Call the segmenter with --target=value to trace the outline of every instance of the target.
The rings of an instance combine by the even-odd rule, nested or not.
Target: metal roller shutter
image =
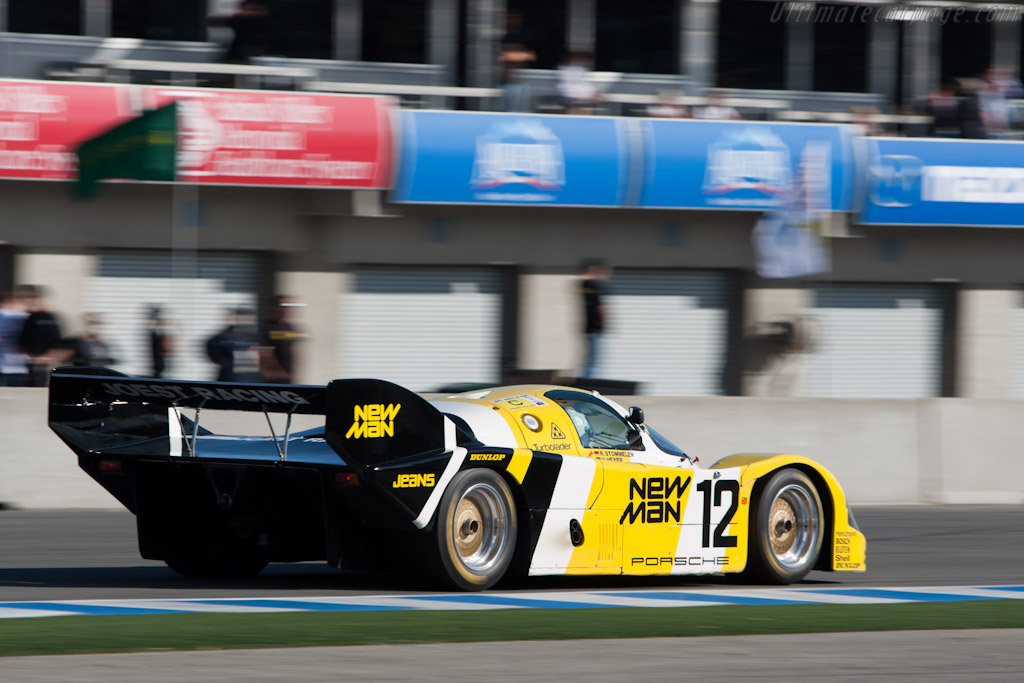
[[[340,377],[371,377],[389,380],[416,391],[426,391],[454,382],[496,383],[500,379],[501,333],[503,294],[499,272],[478,268],[383,267],[362,267],[355,271],[352,290],[339,297],[340,348],[338,352]]]
[[[1014,359],[1015,363],[1014,374],[1012,378],[1011,395],[1015,398],[1024,398],[1024,289],[1018,295],[1017,307],[1013,321],[1014,349]]]
[[[723,394],[723,367],[726,360],[729,312],[729,278],[725,273],[712,271],[650,271],[617,269],[610,281],[607,302],[608,328],[605,333],[595,374],[600,378],[641,382],[642,393],[659,396],[692,396]]]
[[[259,298],[261,273],[259,256],[242,253],[199,253],[196,262],[197,279],[174,278],[171,252],[151,250],[113,251],[100,253],[98,274],[90,279],[87,292],[88,312],[103,314],[106,337],[112,346],[112,354],[117,360],[116,369],[134,375],[148,375],[151,371],[147,310],[157,304],[171,322],[175,349],[165,377],[204,380],[216,377],[216,367],[207,360],[205,341],[225,326],[227,312],[234,307],[247,306],[256,310]]]
[[[815,293],[815,310],[807,312],[812,316],[814,344],[808,370],[807,395],[824,397],[909,398],[937,396],[942,392],[942,330],[943,320],[942,293],[939,288],[925,285],[865,285],[844,283],[819,286]]]

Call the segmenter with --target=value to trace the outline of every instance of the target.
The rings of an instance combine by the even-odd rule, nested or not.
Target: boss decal
[[[435,474],[431,473],[425,474],[415,474],[398,474],[391,488],[421,488],[425,487],[429,488],[435,486]]]
[[[638,520],[642,523],[663,523],[673,521],[681,524],[681,500],[691,481],[690,477],[675,476],[677,477],[648,477],[630,481],[629,488],[630,503],[619,519],[620,526],[627,520],[631,525]]]
[[[346,434],[345,438],[378,438],[394,436],[394,421],[401,408],[401,404],[368,404],[354,406],[354,420]]]
[[[834,541],[835,546],[834,557],[834,561],[843,568],[856,567],[851,561],[851,541],[850,536],[853,536],[848,532],[838,532]]]

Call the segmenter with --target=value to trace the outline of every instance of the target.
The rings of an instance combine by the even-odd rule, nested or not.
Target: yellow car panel
[[[561,566],[566,574],[599,574],[620,573],[636,575],[731,573],[746,569],[754,492],[757,483],[779,469],[792,466],[814,474],[820,485],[827,518],[832,522],[825,537],[831,540],[831,548],[823,549],[832,570],[863,571],[865,566],[865,536],[852,525],[843,491],[831,472],[810,459],[794,455],[741,454],[725,457],[706,470],[681,461],[679,467],[644,464],[645,451],[619,448],[595,448],[585,446],[563,407],[545,395],[552,390],[591,393],[569,388],[546,385],[520,385],[444,399],[487,405],[506,420],[520,447],[506,469],[521,484],[533,451],[594,460],[585,507],[581,490],[577,497],[579,508],[550,510],[547,517],[565,522],[571,518],[579,522],[586,540],[581,546],[560,550],[565,559],[553,563],[550,554],[555,543],[568,544],[568,537],[546,532],[542,534],[542,551],[530,573],[549,573]]]

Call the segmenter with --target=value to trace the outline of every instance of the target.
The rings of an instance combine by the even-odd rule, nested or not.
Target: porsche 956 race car
[[[485,590],[507,575],[683,575],[742,573],[772,583],[798,582],[811,570],[864,571],[866,546],[837,481],[823,466],[797,455],[733,454],[704,469],[647,424],[641,408],[625,408],[596,393],[559,386],[503,386],[429,400],[392,383],[369,379],[336,380],[323,387],[172,381],[128,377],[107,369],[62,368],[52,373],[49,425],[78,454],[79,466],[136,515],[141,554],[188,576],[244,577],[256,574],[270,562],[324,560],[336,568],[431,571],[448,584],[466,590]],[[201,427],[200,418],[208,410],[257,411],[266,414],[271,436],[223,436]],[[292,415],[325,415],[323,426],[291,433]],[[283,433],[274,430],[271,413],[285,414]]]

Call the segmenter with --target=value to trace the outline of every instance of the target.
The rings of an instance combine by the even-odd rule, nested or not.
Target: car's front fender
[[[822,465],[806,457],[792,454],[737,454],[724,457],[712,465],[712,469],[741,468],[741,490],[752,493],[757,481],[784,467],[795,467],[815,476],[826,487],[833,504],[831,537],[832,545],[829,569],[837,571],[864,571],[866,567],[866,539],[863,533],[858,529],[841,486],[833,474]]]

